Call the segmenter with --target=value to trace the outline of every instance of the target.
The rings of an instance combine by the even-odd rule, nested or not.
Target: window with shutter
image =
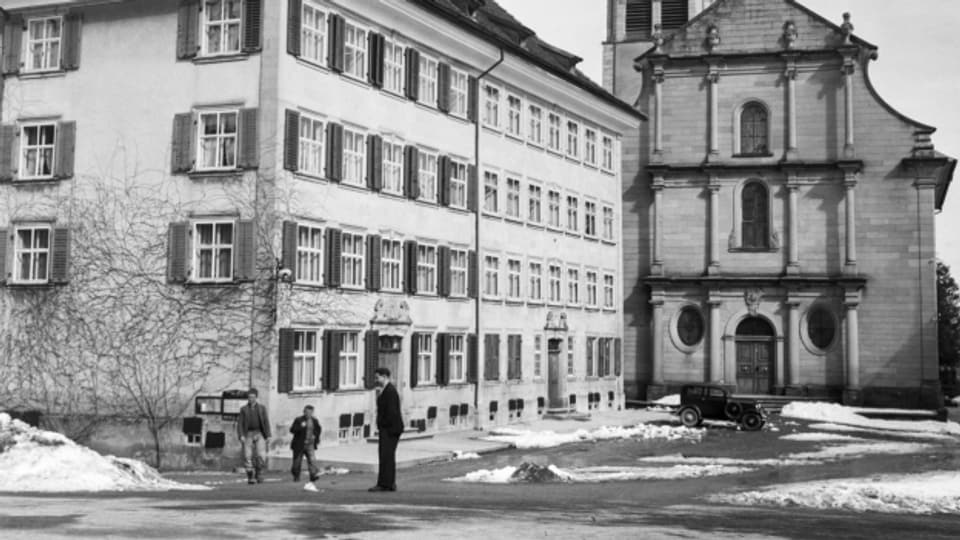
[[[2,45],[2,58],[0,58],[0,72],[5,75],[18,73],[20,70],[23,33],[23,20],[21,16],[17,15],[9,16],[9,18],[3,28]]]
[[[340,287],[342,282],[341,269],[342,245],[342,232],[338,229],[328,228],[326,238],[327,256],[326,285],[330,287]]]
[[[508,380],[520,380],[522,377],[521,371],[522,367],[522,339],[520,335],[508,335]]]
[[[409,145],[405,147],[404,166],[404,185],[406,189],[408,198],[412,199],[416,199],[420,197],[419,175],[420,167],[420,160],[419,151],[415,146]]]
[[[478,195],[477,191],[478,187],[478,171],[476,165],[470,164],[467,168],[467,210],[473,212],[478,212]]]
[[[172,142],[171,148],[172,172],[177,173],[190,172],[194,166],[194,117],[192,113],[181,113],[174,116]]]
[[[420,53],[415,49],[408,47],[405,51],[405,96],[409,99],[416,101],[419,97],[420,63]]]
[[[202,3],[201,18],[201,51],[204,56],[220,56],[235,55],[245,50],[248,37],[244,27],[244,20],[246,16],[244,3],[239,0],[206,0]],[[256,30],[259,34],[259,21],[255,21]],[[252,0],[245,3],[255,2],[259,5],[259,0]],[[255,6],[255,10],[259,10],[259,6]]]
[[[285,112],[284,139],[284,168],[291,171],[297,171],[299,163],[300,131],[301,116],[299,112],[288,109]]]
[[[377,387],[376,381],[375,371],[379,366],[379,332],[375,330],[367,330],[364,335],[364,385],[367,390],[374,389]]]
[[[248,169],[256,169],[259,165],[258,111],[256,108],[248,108],[239,110],[239,142],[240,146],[238,160],[238,167]]]
[[[238,277],[237,258],[238,241],[237,224],[233,219],[221,219],[219,220],[205,220],[193,222],[191,230],[193,239],[191,280],[196,282],[211,283],[222,283],[232,281]],[[250,259],[251,255],[244,255],[245,261]]]
[[[441,206],[450,206],[450,174],[451,162],[448,156],[442,155],[437,158],[437,181],[438,201]]]
[[[451,294],[451,264],[451,251],[449,247],[441,245],[438,249],[438,294],[442,297],[449,297]]]
[[[290,328],[281,328],[279,331],[278,374],[277,391],[281,393],[288,393],[292,391],[294,386],[293,381],[293,368],[294,356],[295,336],[296,332]]]
[[[468,79],[467,96],[468,100],[467,107],[467,116],[470,121],[476,123],[478,120],[479,98],[479,82],[477,78],[469,75]]]
[[[377,88],[382,88],[384,79],[384,37],[380,34],[371,31],[368,36],[368,54],[369,58],[368,67],[368,82],[373,86]]]
[[[80,14],[74,13],[69,13],[64,19],[61,65],[64,70],[74,70],[79,68],[82,24],[82,18]]]
[[[476,252],[472,250],[468,252],[468,263],[467,274],[468,282],[468,296],[473,299],[478,298],[479,286],[479,279],[478,258]]]
[[[11,274],[11,282],[19,284],[45,284],[53,281],[52,276],[51,261],[55,256],[54,233],[49,224],[22,224],[15,227],[13,233],[13,252]]]
[[[56,169],[57,130],[58,124],[51,122],[30,122],[21,124],[19,128],[20,140],[18,157],[20,161],[17,180],[28,180],[51,179],[55,177]]]
[[[288,0],[287,23],[286,31],[287,33],[287,52],[294,56],[301,56],[304,36],[302,34],[303,29],[304,9],[303,0]]]
[[[59,227],[53,230],[52,259],[50,273],[50,281],[55,284],[66,284],[69,280],[70,246],[70,229]]]
[[[340,387],[340,364],[339,360],[343,346],[342,338],[343,332],[332,330],[325,330],[323,336],[323,343],[325,352],[322,373],[323,382],[322,385],[324,390],[331,392],[338,390]]]
[[[419,348],[420,342],[419,338],[420,334],[415,332],[411,337],[411,347],[410,370],[410,388],[416,388],[420,381],[419,366],[419,357],[420,353]]]
[[[189,276],[188,257],[190,228],[188,222],[177,222],[169,224],[168,237],[167,270],[167,278],[170,283],[182,283],[186,282]]]
[[[500,336],[495,334],[487,334],[485,337],[485,350],[484,354],[485,374],[485,380],[490,381],[498,381],[500,377],[499,372],[500,371],[499,360]]]
[[[478,380],[478,375],[479,371],[478,366],[478,340],[476,334],[470,334],[467,338],[467,348],[466,346],[467,363],[466,378],[468,383],[476,383]]]
[[[16,134],[16,126],[12,124],[4,124],[0,126],[0,181],[11,181],[14,176],[14,168],[13,170]]]
[[[367,273],[366,280],[367,289],[371,291],[379,291],[381,288],[381,244],[382,238],[378,235],[369,235],[367,238],[367,252],[366,269]]]
[[[255,280],[256,276],[256,234],[254,221],[248,220],[238,220],[237,225],[235,257],[235,280],[246,282]]]
[[[366,152],[367,160],[366,172],[367,184],[368,189],[377,192],[381,191],[383,184],[383,140],[381,136],[377,135],[367,135],[367,148]]]
[[[284,221],[282,227],[282,254],[281,263],[283,268],[290,271],[290,277],[286,279],[289,282],[296,282],[298,277],[298,247],[299,243],[298,232],[298,224],[294,221]]]
[[[263,18],[263,0],[244,0],[244,8],[242,24],[244,35],[243,51],[249,53],[261,50]]]
[[[327,17],[328,23],[327,65],[330,69],[339,72],[343,72],[344,68],[344,55],[345,49],[344,45],[345,33],[345,23],[344,18],[336,14],[331,14]]]
[[[335,182],[339,182],[343,177],[343,151],[344,147],[343,143],[344,131],[342,125],[334,123],[327,123],[327,144],[326,175],[328,179]]]
[[[448,342],[449,334],[437,333],[435,340],[434,368],[435,377],[435,381],[438,386],[446,386],[448,383],[448,373],[447,369],[448,359]]]
[[[54,177],[62,179],[65,178],[70,178],[74,176],[74,163],[76,136],[76,122],[70,121],[68,122],[59,122],[56,129],[55,146],[54,154],[55,158],[54,169]]]
[[[417,294],[418,290],[417,275],[417,266],[418,246],[417,242],[408,240],[404,242],[404,256],[406,264],[405,278],[406,292],[409,294]]]

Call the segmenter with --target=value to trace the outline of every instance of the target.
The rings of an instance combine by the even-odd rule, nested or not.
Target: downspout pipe
[[[481,279],[482,260],[481,249],[481,215],[483,188],[480,169],[480,150],[481,114],[480,107],[481,101],[481,81],[495,69],[502,64],[505,59],[505,52],[503,47],[498,47],[499,59],[477,77],[476,105],[476,116],[474,126],[474,167],[477,177],[475,184],[475,194],[476,206],[474,216],[474,229],[476,257],[474,270],[477,287],[474,309],[476,341],[476,349],[475,353],[477,368],[476,379],[474,383],[474,409],[476,413],[475,429],[482,429],[483,422],[480,412],[480,389],[483,378],[481,367],[481,342],[482,338],[481,327],[481,308],[482,300]]]

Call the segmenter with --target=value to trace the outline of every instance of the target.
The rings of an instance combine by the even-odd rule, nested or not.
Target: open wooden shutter
[[[419,346],[418,339],[420,335],[419,333],[413,333],[411,336],[411,346],[410,369],[410,387],[414,388],[418,385],[419,373],[418,359],[419,353]]]
[[[449,381],[448,369],[449,361],[448,357],[449,351],[449,334],[441,333],[436,334],[435,358],[435,380],[437,385],[442,386],[448,385]]]
[[[0,229],[0,285],[6,282],[8,278],[7,273],[7,266],[6,268],[9,235],[10,231],[4,228],[5,229]]]
[[[336,182],[340,182],[342,178],[343,158],[343,126],[335,123],[328,123],[326,132],[327,138],[326,151],[326,175],[329,180]]]
[[[324,347],[326,354],[323,360],[323,388],[328,391],[335,391],[339,389],[339,367],[340,355],[342,348],[342,338],[343,332],[331,330],[324,331]]]
[[[76,122],[70,121],[58,123],[56,132],[55,151],[54,176],[57,178],[71,178],[74,174],[74,164],[76,133]]]
[[[193,168],[195,156],[194,145],[194,115],[191,113],[181,113],[174,116],[172,141],[171,149],[172,173],[178,173],[189,172]]]
[[[328,287],[338,287],[342,284],[341,268],[342,246],[342,231],[338,229],[328,228],[326,232],[326,255],[327,265],[325,282]]]
[[[384,55],[385,39],[383,35],[371,31],[368,35],[368,82],[374,87],[379,88],[383,87],[384,69]]]
[[[328,17],[328,67],[337,72],[342,72],[344,68],[345,38],[345,21],[342,16],[335,14],[330,14]]]
[[[2,65],[0,65],[0,71],[4,74],[15,74],[19,72],[21,63],[21,51],[23,35],[23,21],[22,17],[18,15],[14,15],[4,25],[2,45]]]
[[[4,124],[0,126],[0,181],[9,181],[13,179],[14,172],[13,168],[14,158],[13,160],[16,135],[16,126],[12,124]]]
[[[478,382],[478,342],[476,334],[470,334],[467,338],[467,349],[466,353],[467,359],[467,382],[472,383]]]
[[[238,220],[236,228],[235,247],[234,251],[235,259],[234,277],[235,281],[249,282],[255,280],[256,276],[256,240],[255,225],[252,220]]]
[[[440,246],[438,249],[437,263],[438,267],[437,271],[438,291],[438,295],[442,297],[449,297],[451,292],[450,248],[446,246]]]
[[[379,291],[381,288],[381,236],[377,235],[368,235],[366,239],[367,243],[366,250],[366,281],[367,289],[371,291]]]
[[[246,108],[239,111],[239,152],[238,167],[246,169],[256,169],[259,165],[258,111],[256,108]]]
[[[372,191],[379,192],[382,188],[382,174],[383,152],[382,150],[383,144],[381,135],[369,135],[367,138],[367,187]]]
[[[621,338],[614,338],[614,375],[618,377],[622,374],[622,342]]]
[[[58,227],[53,230],[52,254],[51,271],[50,281],[55,284],[66,284],[69,280],[70,242],[70,231],[68,228]]]
[[[195,58],[200,50],[199,33],[200,28],[201,5],[200,0],[181,0],[178,12],[177,49],[177,58],[182,60]]]
[[[282,227],[282,256],[281,263],[283,267],[291,272],[288,282],[295,282],[297,278],[298,223],[294,221],[284,221]]]
[[[287,27],[287,52],[292,55],[299,57],[302,51],[302,45],[301,41],[302,33],[302,4],[303,0],[288,0]]]
[[[500,336],[496,334],[486,334],[484,337],[485,344],[484,359],[484,364],[485,380],[490,381],[495,381],[499,380],[499,354]]]
[[[297,111],[288,109],[285,111],[284,142],[284,149],[283,164],[285,169],[296,172],[299,168],[299,133],[301,114]]]
[[[477,191],[478,187],[478,174],[477,167],[472,164],[468,165],[467,190],[467,210],[473,212],[478,212],[478,195]]]
[[[443,63],[439,63],[437,69],[437,106],[439,110],[445,113],[449,113],[450,109],[451,72],[450,65]]]
[[[378,368],[379,358],[379,332],[375,330],[367,330],[364,336],[364,381],[366,389],[376,389],[376,379],[374,371]]]
[[[468,280],[468,296],[473,299],[478,298],[479,283],[478,279],[479,273],[477,266],[478,262],[478,258],[476,252],[472,250],[468,252],[468,266],[467,270]]]
[[[592,339],[588,338],[585,341],[586,376],[590,377],[594,376],[594,354],[593,349],[594,347]]]
[[[174,222],[169,225],[168,233],[167,274],[168,283],[185,283],[189,276],[189,269],[188,265],[189,255],[189,223],[185,222]]]
[[[418,51],[412,47],[408,47],[405,51],[405,96],[410,99],[416,101],[419,96],[419,79],[420,55]]]
[[[249,53],[261,50],[263,21],[263,0],[245,0],[242,20],[243,34],[243,51]]]
[[[438,159],[438,185],[439,195],[438,200],[441,206],[447,207],[450,203],[449,186],[451,163],[449,156],[441,155]]]
[[[468,80],[468,96],[467,111],[468,119],[472,122],[478,122],[479,93],[479,82],[477,78],[469,75]]]
[[[278,372],[277,391],[281,393],[290,393],[293,389],[293,360],[295,344],[295,330],[288,328],[280,328],[279,333]]]
[[[419,152],[416,146],[408,145],[404,149],[404,184],[407,198],[416,200],[419,196],[419,184],[418,180],[419,164]]]
[[[416,241],[409,240],[404,242],[405,272],[405,278],[406,292],[409,294],[417,294],[417,259],[418,245]]]
[[[63,40],[61,56],[61,67],[65,70],[74,70],[79,68],[82,24],[82,16],[78,13],[70,13],[64,17],[64,23],[62,40]]]

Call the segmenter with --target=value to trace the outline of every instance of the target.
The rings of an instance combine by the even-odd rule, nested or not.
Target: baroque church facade
[[[604,86],[651,118],[634,140],[624,140],[624,355],[629,358],[624,383],[628,398],[654,399],[690,382],[712,382],[742,394],[815,396],[853,404],[936,408],[942,401],[938,380],[936,269],[934,216],[942,207],[957,161],[935,151],[931,138],[935,128],[904,116],[883,100],[869,80],[870,63],[877,59],[877,47],[855,35],[849,13],[838,25],[791,0],[610,0],[604,58]]]

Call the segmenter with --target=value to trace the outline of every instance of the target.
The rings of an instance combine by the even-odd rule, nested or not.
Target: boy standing
[[[303,411],[303,415],[295,419],[289,430],[294,436],[291,445],[293,459],[291,471],[294,481],[299,481],[300,477],[302,459],[306,456],[311,482],[319,479],[319,472],[316,462],[315,454],[322,430],[318,421],[313,415],[315,408],[311,405],[306,405]]]

